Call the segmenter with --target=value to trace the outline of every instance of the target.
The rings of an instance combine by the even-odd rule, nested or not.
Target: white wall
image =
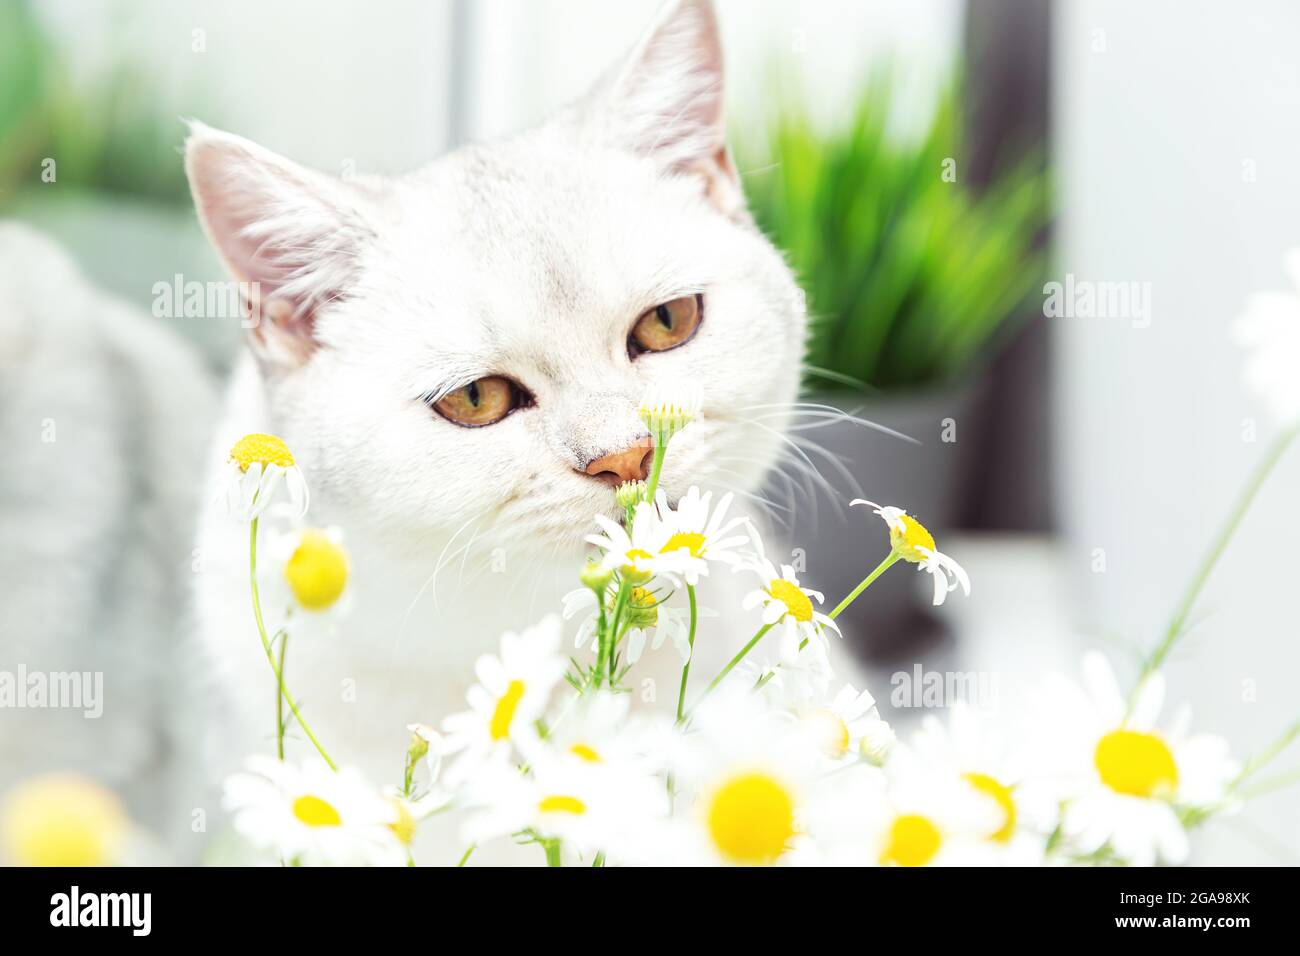
[[[1078,624],[1125,655],[1154,643],[1192,569],[1270,436],[1263,422],[1257,442],[1243,441],[1243,420],[1256,414],[1239,387],[1240,360],[1227,329],[1249,292],[1283,287],[1282,252],[1300,243],[1300,75],[1296,51],[1300,7],[1282,0],[1229,4],[1165,0],[1138,4],[1114,0],[1060,3],[1057,27],[1056,164],[1060,182],[1059,271],[1095,280],[1150,281],[1154,321],[1142,330],[1123,320],[1057,319],[1057,417],[1061,510],[1079,594]],[[1294,552],[1300,533],[1300,448],[1296,448],[1274,476],[1197,608],[1194,630],[1171,667],[1171,699],[1191,700],[1197,727],[1223,728],[1241,751],[1266,743],[1299,715],[1300,628],[1294,607]],[[1210,834],[1203,861],[1300,862],[1300,790],[1291,788]],[[1105,548],[1106,572],[1090,571],[1094,548]],[[1300,764],[1299,748],[1278,762],[1278,771]]]
[[[121,58],[157,77],[157,99],[169,112],[216,122],[303,162],[338,173],[350,162],[355,172],[399,172],[427,161],[445,149],[450,92],[451,0],[384,0],[380,2],[316,2],[312,0],[226,0],[206,3],[139,0],[90,4],[76,0],[44,0],[37,6],[78,74],[92,77],[112,58]],[[196,51],[196,30],[204,47]]]
[[[861,78],[884,57],[893,56],[909,80],[904,114],[925,110],[950,67],[959,45],[964,5],[960,0],[877,0],[868,4],[857,0],[718,0],[717,6],[727,60],[728,107],[734,118],[760,116],[762,101],[774,88],[770,67],[776,62],[796,70],[816,109],[829,118],[856,95]],[[470,58],[476,96],[469,130],[474,137],[502,135],[537,121],[549,111],[580,96],[596,77],[630,48],[659,9],[659,0],[479,0],[472,4],[473,54]]]

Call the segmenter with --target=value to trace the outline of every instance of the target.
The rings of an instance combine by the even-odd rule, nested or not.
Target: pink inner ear
[[[355,255],[345,247],[353,233],[342,214],[326,197],[332,185],[324,176],[307,171],[236,137],[216,133],[212,140],[191,142],[186,162],[205,229],[233,278],[256,287],[246,298],[251,309],[261,311],[253,316],[253,335],[260,343],[301,357],[314,347],[313,326],[316,309],[323,303],[339,297],[353,265]]]
[[[744,207],[739,181],[725,146],[724,75],[718,28],[711,4],[705,0],[683,0],[668,10],[637,47],[611,89],[605,108],[610,111],[606,118],[627,148],[663,163],[665,168],[701,178],[708,201],[726,215],[734,215]]]

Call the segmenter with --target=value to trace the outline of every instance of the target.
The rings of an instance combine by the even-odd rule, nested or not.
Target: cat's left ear
[[[597,123],[606,138],[641,155],[648,156],[672,172],[699,177],[708,200],[725,215],[733,215],[744,208],[743,194],[725,141],[723,60],[717,21],[711,0],[673,0],[666,4],[626,60],[601,82],[588,100],[588,121]]]

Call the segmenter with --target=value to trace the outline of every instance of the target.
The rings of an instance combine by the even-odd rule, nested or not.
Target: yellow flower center
[[[642,587],[633,587],[629,593],[628,606],[628,619],[630,624],[643,628],[656,626],[658,622],[658,602],[656,596],[650,591]]]
[[[784,604],[789,615],[797,621],[806,622],[813,620],[813,607],[810,599],[797,585],[783,579],[778,579],[771,581],[768,590],[770,595]]]
[[[301,533],[299,544],[285,565],[284,573],[297,602],[307,610],[320,611],[332,606],[343,593],[349,576],[349,564],[346,552],[323,532],[316,529],[307,529]]]
[[[661,554],[667,554],[684,548],[688,550],[693,557],[703,558],[707,538],[703,534],[696,532],[677,532],[670,537],[661,549]]]
[[[1158,737],[1149,733],[1120,729],[1108,733],[1099,740],[1094,755],[1094,762],[1103,782],[1116,792],[1146,798],[1164,795],[1172,792],[1178,784],[1178,770],[1172,754],[1167,745]]]
[[[306,794],[295,799],[292,805],[292,813],[301,822],[312,827],[341,826],[341,817],[336,808],[323,799],[317,796]]]
[[[637,586],[631,589],[629,596],[631,606],[640,609],[648,609],[656,607],[657,603],[657,599],[653,593],[645,588]]]
[[[584,802],[573,796],[567,795],[554,795],[543,798],[538,805],[538,810],[543,813],[566,813],[574,815],[581,815],[585,813],[587,808]]]
[[[891,547],[905,559],[914,563],[923,563],[929,556],[921,553],[917,548],[924,548],[931,552],[937,551],[934,539],[928,530],[911,516],[902,514],[898,519],[903,525],[903,531],[891,524],[890,531]]]
[[[397,812],[397,820],[387,825],[403,845],[410,845],[416,832],[417,822],[405,801],[397,798],[391,798],[391,802]]]
[[[585,761],[594,763],[601,762],[601,758],[598,752],[593,748],[586,744],[580,743],[575,743],[570,748],[570,753]]]
[[[32,778],[18,785],[9,795],[0,811],[0,846],[7,847],[12,863],[17,865],[86,867],[110,865],[114,862],[126,837],[129,825],[124,809],[115,795],[91,780],[76,775],[52,774]]]
[[[881,856],[881,865],[893,863],[899,866],[912,867],[923,866],[932,861],[942,844],[940,829],[926,817],[916,814],[904,814],[896,817],[891,827],[888,844]]]
[[[1017,811],[1015,802],[1010,789],[991,776],[976,772],[968,772],[963,775],[965,780],[977,790],[994,800],[1003,814],[1001,826],[987,837],[993,842],[1007,842],[1014,833],[1017,820]]]
[[[640,567],[641,562],[653,559],[653,555],[643,549],[635,548],[627,551],[625,556],[628,562],[622,566],[621,571],[624,578],[631,582],[641,582],[648,581],[651,575]]]
[[[746,865],[770,865],[782,854],[795,831],[793,798],[781,783],[765,773],[753,772],[733,777],[712,795],[707,815],[707,826],[712,839],[719,852],[731,862]]]
[[[240,470],[246,472],[253,463],[260,463],[265,467],[272,464],[287,468],[295,464],[294,458],[284,441],[276,436],[260,433],[254,433],[243,436],[231,449],[230,458],[239,464]]]
[[[827,708],[818,708],[802,714],[803,723],[809,728],[814,740],[827,756],[834,758],[842,757],[848,750],[850,742],[850,733],[847,725],[841,717]]]
[[[489,734],[492,740],[497,741],[508,738],[516,711],[525,691],[525,683],[519,680],[512,680],[504,693],[497,702],[489,726]]]

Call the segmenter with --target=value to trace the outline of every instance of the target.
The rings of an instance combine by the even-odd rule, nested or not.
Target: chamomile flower
[[[859,691],[847,683],[826,703],[820,706],[802,706],[797,711],[801,727],[813,745],[830,760],[839,763],[859,759],[863,742],[881,734],[879,725],[885,723],[880,719],[875,700],[867,690]]]
[[[1027,765],[1009,750],[1003,737],[993,730],[990,716],[959,701],[951,706],[946,724],[933,715],[925,716],[920,730],[910,741],[912,751],[929,766],[957,776],[996,807],[997,813],[988,832],[983,835],[998,862],[1005,865],[1039,865],[1043,861],[1047,839],[1057,822],[1057,805],[1051,790],[1029,775]]]
[[[928,530],[904,510],[890,506],[881,506],[863,499],[854,499],[849,505],[868,505],[889,527],[891,546],[895,554],[932,576],[934,588],[933,604],[937,606],[943,603],[948,593],[960,586],[966,596],[970,595],[970,579],[964,569],[953,559],[937,550],[934,539]]]
[[[1244,378],[1247,389],[1260,400],[1274,417],[1284,424],[1300,421],[1300,294],[1293,292],[1258,293],[1248,300],[1244,314],[1235,322],[1233,333],[1236,342],[1248,351],[1244,366]],[[1285,261],[1286,271],[1294,286],[1300,290],[1300,248],[1288,252]]]
[[[705,701],[692,717],[692,729],[677,758],[675,781],[683,788],[679,798],[688,808],[672,837],[665,837],[663,848],[683,861],[700,865],[766,866],[785,862],[801,838],[803,809],[816,786],[819,773],[818,755],[792,717],[764,707],[758,697],[740,689],[721,692]]]
[[[1222,737],[1188,734],[1186,710],[1166,732],[1155,727],[1166,689],[1161,674],[1147,677],[1128,708],[1111,667],[1102,655],[1091,651],[1083,662],[1084,690],[1060,680],[1051,689],[1049,702],[1052,755],[1058,759],[1060,795],[1065,801],[1060,828],[1071,849],[1083,856],[1099,853],[1134,865],[1183,862],[1188,853],[1188,842],[1180,811],[1224,809],[1229,803],[1228,786],[1240,770]]]
[[[957,776],[935,773],[900,749],[886,773],[861,764],[831,775],[809,808],[807,819],[812,844],[821,862],[838,865],[925,866],[979,865],[992,863],[992,855],[982,837],[999,817],[998,810]]]
[[[446,736],[443,750],[445,754],[464,753],[449,770],[458,781],[485,760],[507,755],[514,744],[536,735],[535,723],[544,711],[552,691],[564,672],[564,661],[559,656],[560,620],[552,614],[538,624],[519,633],[508,632],[502,636],[499,655],[485,654],[476,661],[475,670],[479,682],[470,688],[466,696],[471,709],[447,717],[442,724]]]
[[[656,575],[661,575],[676,587],[681,576],[689,575],[697,579],[698,575],[707,573],[707,564],[703,557],[696,556],[685,546],[664,552],[673,532],[653,503],[644,502],[636,506],[629,530],[603,515],[596,515],[595,520],[604,533],[587,536],[586,541],[604,551],[599,563],[608,570],[618,572],[624,580],[634,584],[644,584]]]
[[[629,715],[628,696],[600,692],[577,699],[545,739],[536,737],[523,748],[528,768],[527,774],[500,765],[474,780],[466,799],[479,810],[467,823],[464,835],[469,842],[529,830],[541,837],[562,839],[568,847],[586,855],[602,849],[616,862],[622,859],[623,850],[636,844],[646,828],[668,815],[667,796],[662,779],[655,775],[662,761],[646,733],[647,725]]]
[[[725,518],[734,497],[729,491],[712,507],[712,492],[701,493],[697,486],[691,486],[674,509],[669,507],[666,496],[661,490],[656,497],[657,511],[668,535],[659,550],[664,554],[685,551],[693,558],[719,562],[733,567],[743,561],[736,549],[750,542],[750,533],[734,534],[735,529],[748,526],[745,517]],[[688,584],[696,585],[707,568],[691,562],[681,572]]]
[[[825,642],[811,642],[799,652],[792,661],[785,661],[776,656],[765,654],[757,649],[749,654],[735,670],[741,684],[757,687],[764,700],[771,706],[778,709],[795,709],[806,706],[814,706],[825,698],[835,674],[829,660],[829,648]]]
[[[396,804],[369,785],[356,769],[331,770],[324,762],[311,757],[299,767],[263,756],[248,759],[245,770],[226,779],[222,804],[232,815],[236,830],[254,847],[271,853],[289,865],[399,866],[407,863],[406,851],[396,828],[402,820]]]
[[[799,654],[801,644],[806,641],[810,644],[825,641],[824,630],[829,629],[840,635],[839,628],[829,616],[815,609],[813,602],[822,603],[824,598],[820,592],[802,587],[792,566],[783,564],[779,570],[763,556],[754,556],[746,565],[759,576],[762,586],[746,595],[741,606],[747,610],[763,606],[762,620],[765,625],[773,625],[779,637],[779,648],[781,660],[787,663],[793,662]]]
[[[277,436],[260,433],[244,435],[232,448],[226,466],[225,492],[228,511],[235,518],[246,523],[256,518],[273,502],[282,483],[287,493],[294,514],[299,518],[306,513],[309,501],[308,487],[302,473],[285,442]]]
[[[685,388],[663,389],[651,389],[643,399],[638,410],[638,416],[654,437],[657,448],[665,446],[671,438],[699,416],[703,398],[698,388]]]
[[[624,612],[630,625],[626,633],[628,663],[636,663],[641,657],[648,641],[652,649],[658,650],[666,640],[670,640],[684,663],[690,659],[691,649],[689,642],[689,610],[667,604],[665,597],[654,590],[641,586],[634,586],[630,589]],[[596,593],[584,588],[572,590],[563,596],[563,617],[568,619],[585,612],[575,636],[575,647],[596,649],[599,616]],[[699,607],[697,617],[711,616],[712,612]],[[606,606],[607,615],[612,614],[613,606]]]
[[[94,867],[121,863],[131,825],[124,808],[115,794],[94,781],[75,774],[48,774],[23,781],[6,794],[0,808],[0,861],[10,865]]]
[[[468,790],[467,801],[473,809],[460,831],[465,842],[478,843],[524,831],[539,838],[560,840],[567,850],[589,858],[603,850],[613,862],[623,862],[623,847],[640,843],[640,834],[668,814],[667,797],[662,780],[631,765],[579,759],[557,759],[543,755],[530,762],[527,774],[499,764],[486,770]]]

